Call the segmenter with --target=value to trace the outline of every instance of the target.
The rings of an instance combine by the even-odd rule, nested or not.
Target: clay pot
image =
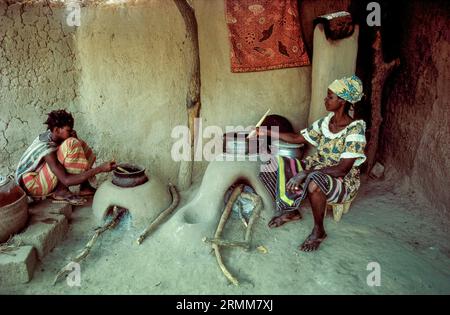
[[[145,172],[145,168],[127,163],[117,164],[117,168],[113,172],[112,179],[112,183],[120,187],[134,187],[145,183],[149,180]]]
[[[7,241],[10,236],[18,232],[24,228],[28,219],[28,200],[26,194],[21,187],[17,186],[13,181],[12,178],[2,179],[0,183],[0,243]]]

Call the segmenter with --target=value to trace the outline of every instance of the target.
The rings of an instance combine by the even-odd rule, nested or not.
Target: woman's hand
[[[256,135],[261,136],[266,136],[267,134],[267,128],[262,128],[262,129],[259,127],[257,127],[255,131],[256,133]]]
[[[76,130],[72,130],[70,136],[74,138],[77,138],[78,139]]]
[[[270,132],[267,128],[267,127],[262,128],[258,127],[252,133],[250,138],[254,137],[255,136],[270,136]]]
[[[115,169],[116,167],[116,162],[114,161],[109,161],[104,163],[97,167],[99,168],[101,172],[109,172]]]
[[[294,193],[299,191],[301,183],[306,179],[307,175],[306,173],[302,171],[290,179],[287,184],[286,187],[289,192],[293,192]]]

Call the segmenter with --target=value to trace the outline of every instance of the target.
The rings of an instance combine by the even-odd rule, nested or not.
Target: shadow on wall
[[[450,196],[443,187],[449,187],[450,169],[450,114],[448,84],[450,66],[448,56],[450,52],[448,25],[449,13],[448,1],[434,1],[425,3],[421,1],[411,1],[403,6],[403,13],[406,18],[401,18],[400,31],[400,56],[402,64],[399,70],[394,73],[386,85],[384,117],[385,121],[382,133],[381,154],[383,160],[394,167],[411,182],[412,187],[424,193],[436,208],[437,215],[449,221]]]

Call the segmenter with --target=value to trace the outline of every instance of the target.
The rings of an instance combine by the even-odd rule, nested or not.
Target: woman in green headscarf
[[[277,138],[289,143],[309,143],[317,148],[316,152],[301,161],[285,157],[278,157],[276,169],[268,167],[266,171],[260,172],[260,178],[276,201],[277,208],[280,213],[269,222],[269,227],[278,227],[287,222],[302,219],[299,211],[300,203],[307,195],[311,203],[314,219],[314,227],[311,233],[299,248],[303,251],[311,251],[316,250],[327,235],[323,225],[323,221],[327,203],[340,203],[351,199],[355,196],[360,185],[359,167],[366,159],[364,152],[366,142],[365,133],[366,126],[364,120],[354,120],[349,114],[349,109],[362,98],[363,93],[361,80],[355,75],[336,80],[329,85],[327,96],[324,101],[326,109],[330,112],[327,116],[316,121],[309,127],[298,133],[276,133],[269,130],[265,132],[261,129],[257,131],[259,135],[266,135]]]

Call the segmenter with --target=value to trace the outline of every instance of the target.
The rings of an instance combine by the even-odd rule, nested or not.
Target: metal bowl
[[[145,173],[145,168],[135,165],[127,163],[122,163],[117,165],[117,168],[113,171],[112,178],[112,183],[120,187],[134,187],[143,184],[148,181],[148,177]],[[121,170],[126,170],[124,171]]]
[[[280,140],[276,141],[273,141],[270,147],[271,149],[271,154],[277,156],[282,156],[294,158],[301,159],[303,154],[303,144],[292,144]]]
[[[249,139],[246,138],[250,132],[248,131],[240,131],[236,132],[231,132],[223,134],[223,152],[229,154],[247,155],[252,154],[257,154],[261,152],[259,151],[263,144],[263,141],[258,137],[253,137]]]

